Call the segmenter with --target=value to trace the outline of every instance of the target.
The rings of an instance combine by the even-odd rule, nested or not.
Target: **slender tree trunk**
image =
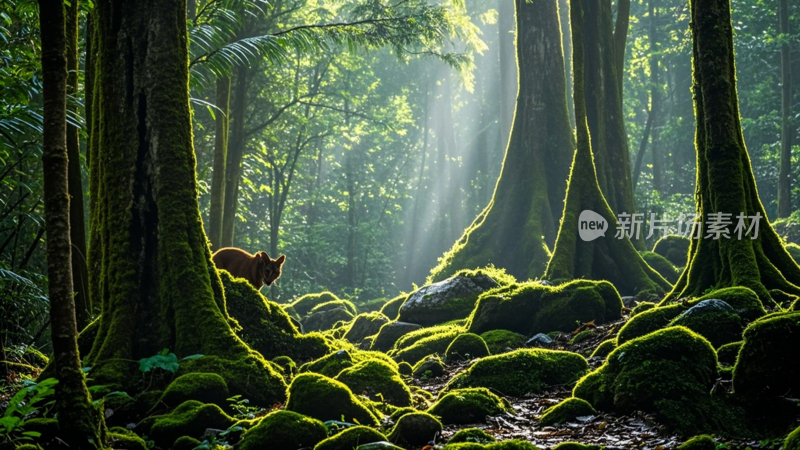
[[[575,124],[575,117],[573,97],[572,68],[571,62],[572,60],[572,52],[571,35],[569,13],[569,4],[568,0],[559,0],[559,14],[562,36],[562,41],[563,57],[565,65],[565,76],[567,88],[567,104],[571,126],[574,130]]]
[[[507,141],[511,128],[514,112],[515,97],[518,90],[518,82],[515,55],[516,30],[514,0],[499,0],[498,10],[499,46],[501,94],[500,102],[501,104],[500,135],[504,143]]]
[[[219,247],[228,247],[233,246],[236,213],[238,205],[238,191],[241,168],[247,139],[244,135],[244,124],[247,107],[247,93],[250,75],[248,67],[241,66],[236,69],[236,85],[233,91],[233,99],[231,107],[231,118],[232,124],[230,129],[225,171],[224,194],[222,224],[222,233]]]
[[[618,91],[622,96],[623,88],[623,84],[625,65],[625,60],[627,39],[630,17],[630,0],[618,0],[617,5],[617,14],[613,38],[614,40],[614,49],[615,65],[618,84]]]
[[[67,128],[66,124],[67,66],[64,3],[57,0],[39,0],[41,29],[44,120],[43,153],[42,153],[47,241],[48,284],[52,330],[53,360],[57,380],[56,397],[60,437],[73,449],[96,449],[104,445],[101,433],[101,414],[92,404],[81,367],[80,357],[78,353],[76,315],[72,283],[70,229],[70,202],[68,184]]]
[[[787,36],[781,48],[782,102],[781,153],[778,186],[778,203],[777,218],[788,217],[791,213],[791,154],[793,139],[796,130],[793,125],[792,114],[792,72],[791,47],[789,39],[789,9],[787,0],[779,0],[779,33]]]
[[[657,10],[654,4],[654,0],[649,0],[650,29],[650,57],[649,61],[650,71],[651,105],[650,104],[651,128],[651,152],[653,172],[653,187],[656,191],[663,192],[664,186],[664,179],[663,160],[659,143],[661,114],[662,105],[661,96],[660,72],[658,51],[658,34],[656,18],[657,14]]]
[[[638,182],[644,157],[652,126],[653,118],[652,110],[648,112],[647,119],[636,157],[632,180],[633,189],[635,190]]]
[[[215,99],[216,105],[219,110],[216,115],[215,126],[215,140],[211,187],[211,193],[209,215],[209,237],[213,251],[222,247],[222,225],[224,209],[226,164],[228,145],[231,81],[230,77],[223,77],[216,80],[216,94]]]
[[[75,125],[67,124],[67,152],[69,161],[68,176],[68,183],[70,199],[70,234],[72,247],[71,260],[72,266],[73,288],[75,292],[75,303],[77,326],[80,331],[91,321],[92,309],[88,293],[88,275],[86,261],[87,254],[84,197],[80,159],[81,154],[79,136],[79,130]],[[73,0],[67,8],[66,17],[67,65],[68,69],[67,86],[67,95],[78,96],[78,12],[79,4],[78,0]]]

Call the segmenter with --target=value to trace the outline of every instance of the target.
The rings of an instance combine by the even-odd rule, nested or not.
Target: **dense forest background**
[[[281,280],[265,294],[283,303],[307,293],[328,290],[364,305],[381,306],[387,299],[424,283],[431,269],[490,200],[508,140],[516,95],[513,4],[504,1],[466,0],[462,25],[465,38],[454,41],[447,50],[466,58],[457,65],[439,55],[404,52],[397,46],[300,46],[286,58],[271,58],[248,47],[225,47],[229,53],[220,58],[220,48],[238,39],[249,39],[306,24],[352,21],[351,12],[343,2],[284,0],[272,5],[251,0],[247,12],[233,18],[218,10],[190,11],[191,90],[201,211],[208,231],[214,158],[221,130],[226,130],[228,151],[240,151],[242,160],[231,245],[251,251],[266,250],[271,256],[288,255]],[[0,280],[4,285],[3,314],[13,315],[18,326],[13,342],[46,342],[47,326],[41,155],[41,71],[37,5],[33,1],[7,0],[0,7]],[[631,156],[637,212],[672,218],[694,211],[695,159],[688,4],[683,0],[632,1],[623,84],[625,122]],[[772,220],[777,219],[777,189],[781,142],[781,45],[791,41],[793,131],[791,211],[800,209],[798,112],[800,108],[800,3],[788,2],[791,35],[778,33],[778,1],[738,0],[732,1],[739,94],[743,128],[761,199]],[[69,93],[69,122],[79,128],[83,159],[87,145],[84,71],[85,29],[78,32],[78,91]],[[566,2],[560,2],[565,61],[571,60]],[[79,14],[85,15],[91,6],[83,2]],[[660,236],[647,238],[649,248]]]

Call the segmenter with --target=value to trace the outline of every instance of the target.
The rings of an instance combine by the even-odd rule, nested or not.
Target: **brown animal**
[[[258,290],[265,284],[269,286],[281,276],[281,267],[285,260],[285,255],[280,255],[277,259],[273,260],[266,253],[262,251],[252,255],[245,251],[238,248],[229,247],[220,249],[213,254],[212,258],[217,269],[225,270],[235,277],[245,278],[254,288]]]

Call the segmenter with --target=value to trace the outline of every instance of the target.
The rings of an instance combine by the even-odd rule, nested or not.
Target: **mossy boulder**
[[[692,438],[687,441],[678,447],[679,450],[714,450],[717,448],[717,444],[711,436],[707,435],[700,435]]]
[[[486,416],[492,416],[511,410],[510,405],[505,401],[485,388],[468,388],[449,391],[442,397],[427,412],[439,417],[444,424],[465,424],[483,422]]]
[[[670,322],[669,326],[683,326],[705,337],[716,348],[725,344],[741,340],[743,327],[741,318],[735,313],[733,308],[725,302],[715,299],[707,299],[700,302],[683,312]]]
[[[148,450],[147,443],[140,437],[132,431],[122,427],[113,427],[108,430],[107,436],[112,449],[127,450]]]
[[[405,361],[410,363],[418,361],[427,355],[432,354],[437,354],[444,355],[451,342],[464,331],[459,327],[448,327],[428,336],[415,341],[406,347],[397,349],[391,353],[392,357],[398,362]],[[405,345],[412,341],[408,340],[402,343]],[[402,342],[398,342],[399,347]]]
[[[354,366],[342,370],[335,379],[345,384],[355,393],[368,395],[373,400],[383,401],[396,406],[410,406],[412,402],[411,392],[400,376],[397,370],[384,361],[375,359],[362,362]]]
[[[360,445],[386,441],[387,438],[379,432],[371,428],[364,426],[355,426],[347,429],[320,442],[313,450],[352,450],[356,448]]]
[[[403,322],[396,321],[385,324],[381,327],[378,333],[372,341],[371,345],[371,349],[377,351],[388,351],[392,349],[400,338],[412,332],[422,329],[422,325]]]
[[[194,399],[183,403],[168,414],[150,417],[141,423],[137,428],[142,427],[141,434],[146,435],[158,445],[165,448],[172,446],[175,441],[182,436],[201,437],[207,428],[226,429],[237,421],[226,414],[219,406],[212,404],[204,404]]]
[[[352,343],[357,344],[363,341],[363,339],[369,336],[376,335],[380,330],[382,326],[389,322],[389,320],[386,316],[379,312],[370,312],[357,315],[344,335],[344,339],[345,339]]]
[[[739,341],[737,342],[732,342],[721,346],[717,349],[718,361],[720,364],[727,365],[731,366],[735,364],[738,355],[744,341]]]
[[[567,332],[575,329],[579,323],[594,321],[599,324],[621,318],[622,300],[614,286],[605,281],[576,280],[557,286],[545,285],[533,282],[512,285],[490,291],[480,297],[467,325],[467,331],[478,334],[497,329],[504,329],[526,335],[532,335],[542,332],[562,331]]]
[[[657,307],[644,311],[629,319],[620,330],[617,336],[617,345],[623,344],[633,339],[644,336],[655,331],[665,328],[673,320],[683,312],[689,308],[688,304],[680,303],[676,303],[670,305]]]
[[[788,435],[784,443],[783,450],[800,450],[800,427],[796,429]]]
[[[333,379],[314,373],[303,373],[294,378],[288,390],[288,399],[286,403],[286,410],[295,412],[324,421],[331,420],[341,420],[374,426],[378,425],[378,420],[365,404],[353,395],[352,391],[344,384]]]
[[[173,450],[193,450],[201,445],[201,441],[192,437],[188,436],[182,436],[176,440],[172,447]]]
[[[294,450],[305,447],[312,447],[327,438],[326,430],[324,424],[319,420],[290,411],[276,411],[267,415],[255,426],[245,432],[240,443],[237,448],[241,450],[259,450],[267,448],[271,450]]]
[[[357,307],[351,301],[347,300],[334,300],[326,302],[315,305],[309,312],[308,315],[315,314],[313,313],[328,311],[341,308],[346,310],[354,316],[358,314]]]
[[[222,407],[227,406],[227,400],[231,396],[226,382],[220,375],[213,373],[190,373],[178,377],[170,383],[166,390],[164,391],[160,401],[168,407],[173,408],[189,400],[197,400],[203,403],[212,403]]]
[[[615,339],[611,339],[604,341],[595,349],[591,355],[591,357],[600,357],[605,358],[617,347],[617,343]]]
[[[206,356],[186,361],[182,361],[178,372],[179,376],[190,373],[215,373],[222,377],[227,385],[231,395],[240,395],[256,406],[269,406],[275,403],[284,401],[286,397],[286,384],[283,377],[277,372],[273,364],[266,361],[258,353],[254,353],[237,361],[213,356]]]
[[[437,433],[441,432],[443,427],[440,421],[430,414],[423,412],[415,412],[406,414],[399,418],[394,426],[388,435],[388,439],[393,443],[400,445],[418,446],[422,446],[433,440]]]
[[[672,262],[663,256],[657,253],[648,251],[644,251],[640,253],[645,262],[665,279],[672,284],[677,282],[681,274],[681,270],[676,267]]]
[[[491,354],[497,354],[523,347],[525,344],[526,338],[522,335],[509,330],[499,329],[485,332],[480,335],[485,342]]]
[[[717,377],[717,363],[716,352],[706,339],[684,327],[670,327],[627,342],[611,352],[602,366],[579,381],[573,391],[573,396],[588,401],[595,409],[628,413],[637,410],[655,413],[666,423],[685,433],[711,427],[713,409],[709,392]]]
[[[405,301],[408,298],[409,294],[403,293],[385,303],[379,311],[391,320],[397,320],[399,314],[399,310],[402,305]]]
[[[688,238],[676,235],[669,235],[661,238],[656,242],[653,248],[653,252],[667,259],[672,264],[677,267],[685,267],[687,263],[689,250],[691,242]]]
[[[733,388],[737,395],[749,397],[774,397],[778,396],[795,397],[800,394],[800,358],[797,353],[800,346],[800,312],[788,312],[763,318],[749,325],[744,332],[744,340],[733,373]]]
[[[487,291],[500,286],[494,279],[483,273],[465,273],[444,280],[421,287],[409,295],[399,310],[398,320],[429,326],[467,317],[473,309],[478,296]]]
[[[318,359],[302,365],[299,369],[299,373],[312,372],[318,373],[330,377],[334,377],[346,368],[351,367],[355,364],[354,360],[349,351],[345,350],[339,350],[335,352],[324,356]]]
[[[480,429],[476,428],[468,428],[457,431],[448,441],[448,444],[465,443],[469,443],[486,444],[495,442],[495,438],[491,435]]]
[[[594,415],[596,412],[592,405],[582,399],[574,397],[570,397],[559,403],[545,410],[540,420],[540,426],[559,425],[566,422],[575,420],[577,417]]]
[[[767,314],[763,304],[755,292],[749,288],[737,286],[738,287],[732,287],[720,289],[714,291],[690,302],[693,305],[704,300],[715,299],[723,301],[733,307],[735,313],[744,319],[750,321],[757,319]]]
[[[656,303],[644,301],[639,303],[631,310],[630,317],[634,317],[640,313],[654,308],[657,306]]]
[[[327,291],[326,292],[306,294],[302,296],[290,304],[300,318],[304,317],[316,306],[328,302],[341,300],[337,295]]]
[[[224,290],[227,310],[230,316],[237,321],[241,329],[237,331],[237,335],[252,348],[268,359],[283,355],[287,355],[295,359],[317,358],[327,353],[329,348],[322,336],[315,334],[302,335],[292,322],[291,318],[281,306],[268,300],[247,281],[242,278],[233,278],[228,272],[223,270],[220,275]]]
[[[463,328],[457,325],[449,324],[440,325],[431,327],[427,327],[412,331],[399,338],[395,344],[393,350],[396,352],[410,347],[417,342],[423,339],[436,335],[449,334],[452,338],[464,332]]]
[[[414,378],[421,378],[426,377],[433,378],[442,376],[445,372],[445,365],[441,358],[435,355],[428,355],[417,362],[412,369]]]
[[[301,320],[303,328],[306,332],[321,331],[327,331],[354,320],[354,314],[344,307],[339,307],[335,308],[311,313]]]
[[[398,363],[398,371],[400,375],[407,376],[412,376],[413,374],[413,365],[412,367],[410,363],[403,361],[405,362],[402,362]]]
[[[487,344],[481,337],[472,333],[465,333],[456,336],[447,348],[445,352],[445,356],[448,361],[461,360],[468,360],[477,358],[481,358],[490,354]]]
[[[283,374],[287,379],[291,379],[297,372],[297,366],[295,362],[290,357],[286,356],[280,356],[273,359],[272,358],[272,362],[283,370]]]
[[[512,352],[486,357],[478,361],[452,379],[445,388],[446,391],[470,387],[484,387],[506,396],[520,397],[530,393],[539,393],[550,386],[568,384],[574,382],[587,372],[589,367],[587,362],[582,356],[570,352],[539,349],[519,349]]]

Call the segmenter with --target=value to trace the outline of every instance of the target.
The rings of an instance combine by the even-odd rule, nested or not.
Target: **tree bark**
[[[185,1],[145,0],[131,3],[123,0],[101,0],[96,3],[98,43],[97,79],[94,102],[98,110],[98,144],[92,148],[91,191],[93,195],[90,255],[90,285],[93,303],[101,305],[102,313],[88,360],[93,377],[100,384],[110,384],[134,394],[140,377],[135,361],[155,355],[166,348],[180,357],[197,354],[205,357],[181,363],[181,371],[214,371],[224,377],[231,391],[262,405],[285,400],[285,384],[264,359],[241,341],[230,327],[220,278],[213,264],[198,205],[195,156],[193,147],[188,85],[188,45]]]
[[[796,131],[793,126],[792,113],[792,72],[791,47],[789,39],[789,9],[787,0],[779,0],[779,33],[787,36],[781,48],[782,109],[781,146],[778,186],[778,203],[777,214],[778,218],[788,217],[791,213],[791,154],[793,137]]]
[[[651,136],[651,156],[653,171],[653,189],[660,192],[664,192],[664,179],[663,160],[659,143],[660,130],[659,125],[661,109],[662,109],[659,60],[658,51],[658,33],[656,20],[657,10],[654,4],[654,0],[649,1],[650,28],[649,32],[650,38],[650,56],[649,60],[650,72],[651,106],[650,104]]]
[[[233,91],[233,99],[231,107],[231,118],[232,124],[230,129],[228,147],[225,169],[224,198],[223,202],[222,233],[220,243],[221,248],[233,246],[236,212],[238,204],[238,190],[242,164],[246,142],[246,138],[244,130],[244,124],[247,107],[247,91],[249,87],[250,69],[245,66],[239,66],[236,71],[236,85]]]
[[[794,295],[800,294],[800,269],[785,249],[781,239],[770,225],[763,206],[757,194],[756,184],[742,132],[736,86],[733,38],[729,0],[692,0],[691,5],[691,29],[693,37],[693,83],[696,123],[695,141],[697,156],[696,212],[701,215],[701,221],[694,224],[705,234],[710,214],[721,213],[733,214],[734,220],[725,228],[730,238],[692,240],[689,255],[689,263],[665,302],[689,296],[699,296],[710,288],[716,289],[733,286],[743,286],[753,289],[767,308],[775,305],[769,290],[778,290]],[[739,239],[734,227],[739,223],[735,218],[740,212],[749,217],[760,215],[757,239],[744,235]],[[747,218],[746,226],[755,220]]]
[[[498,8],[499,50],[499,55],[501,91],[501,100],[500,135],[503,142],[507,142],[513,120],[515,99],[518,89],[518,82],[515,58],[516,33],[514,0],[499,0]]]
[[[491,201],[431,273],[431,280],[443,279],[461,269],[479,267],[494,264],[521,279],[540,277],[550,255],[546,243],[554,241],[558,222],[563,206],[563,196],[569,171],[569,160],[574,144],[566,103],[566,89],[557,0],[516,0],[518,77],[520,81],[515,115],[502,169]]]
[[[605,235],[592,240],[579,239],[580,216],[583,211],[589,210],[601,216],[610,228],[618,222],[600,188],[594,163],[587,110],[588,89],[584,84],[586,54],[584,45],[590,41],[584,34],[583,24],[589,11],[595,11],[597,0],[572,0],[570,4],[573,46],[574,92],[577,133],[577,145],[568,184],[564,210],[554,251],[548,263],[544,278],[558,282],[581,278],[610,281],[624,295],[632,295],[641,292],[660,294],[669,289],[670,284],[654,270],[646,264],[626,235],[619,239],[609,234],[608,228]]]
[[[209,237],[213,251],[223,247],[222,242],[222,226],[224,210],[226,166],[228,147],[231,81],[230,77],[217,78],[215,102],[218,109],[215,122],[215,140],[210,199],[209,220]]]
[[[81,367],[80,357],[78,353],[76,315],[72,281],[70,231],[70,201],[68,185],[67,127],[66,122],[67,108],[66,103],[68,70],[66,25],[63,2],[55,0],[39,0],[42,52],[44,123],[42,160],[44,183],[44,199],[47,239],[47,260],[51,323],[52,327],[53,361],[56,377],[60,381],[55,387],[60,437],[73,449],[96,449],[104,445],[100,431],[101,415],[92,404]]]
[[[613,37],[614,43],[614,51],[615,65],[618,84],[618,91],[622,96],[625,64],[625,59],[627,39],[630,17],[630,0],[618,0],[617,7],[617,15]]]

